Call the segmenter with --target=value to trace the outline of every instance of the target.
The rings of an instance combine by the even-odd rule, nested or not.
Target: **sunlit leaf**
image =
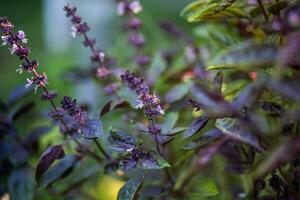
[[[271,66],[274,62],[276,58],[277,54],[277,48],[270,44],[260,44],[249,42],[239,45],[236,45],[228,49],[221,52],[217,55],[211,60],[207,64],[207,70],[231,69],[249,70],[250,69],[258,69]]]

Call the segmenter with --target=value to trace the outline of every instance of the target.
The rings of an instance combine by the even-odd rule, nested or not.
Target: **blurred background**
[[[27,34],[28,44],[31,50],[30,58],[36,58],[40,64],[39,71],[47,73],[49,81],[49,88],[57,91],[59,95],[59,99],[64,95],[76,97],[80,103],[91,104],[97,106],[90,112],[96,114],[106,101],[106,96],[100,87],[91,81],[69,81],[70,77],[69,71],[75,68],[80,68],[84,69],[90,67],[89,50],[84,47],[81,43],[81,38],[72,39],[71,34],[71,26],[63,11],[63,6],[68,3],[78,8],[78,14],[90,25],[91,31],[87,34],[97,39],[97,47],[103,49],[110,55],[118,60],[120,66],[127,67],[128,56],[130,52],[127,42],[127,36],[122,30],[122,17],[117,16],[116,7],[116,2],[112,0],[28,0],[24,1],[18,0],[1,0],[0,16],[7,16],[10,21],[15,25],[15,30],[22,30]],[[139,16],[144,23],[144,32],[146,36],[146,47],[150,52],[152,48],[157,48],[164,43],[167,37],[159,29],[158,22],[162,20],[168,20],[182,27],[187,26],[187,23],[178,16],[183,7],[193,0],[140,0],[144,10]],[[0,98],[1,102],[5,102],[9,97],[12,90],[17,87],[24,87],[26,83],[26,78],[31,76],[25,73],[21,75],[15,72],[21,62],[14,56],[11,56],[6,46],[0,49]],[[107,200],[115,199],[117,192],[124,183],[113,178],[104,176],[99,178],[97,184],[89,184],[85,185],[89,194],[99,199]],[[48,119],[40,120],[35,120],[39,115],[28,114],[17,122],[18,131],[22,134],[37,126],[51,123]],[[38,113],[44,112],[45,116],[50,107],[47,103],[40,101],[39,96],[31,92],[25,101],[33,101],[35,106],[34,110]],[[45,149],[48,144],[60,140],[58,130],[54,129],[42,139],[40,150]],[[38,199],[54,199],[54,198],[40,191]],[[26,116],[31,118],[32,124],[28,125],[28,119],[25,120]],[[37,157],[29,161],[35,166]],[[3,195],[1,186],[0,188],[1,197]]]

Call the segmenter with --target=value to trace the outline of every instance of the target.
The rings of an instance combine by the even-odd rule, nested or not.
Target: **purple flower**
[[[104,61],[105,54],[103,53],[105,52],[100,51],[97,51],[93,52],[93,53],[91,57],[91,60],[95,62],[100,62]]]
[[[144,83],[144,80],[140,78],[135,76],[135,74],[131,73],[127,70],[125,73],[121,75],[122,80],[127,83],[129,88],[134,91],[138,95],[138,99],[137,100],[138,104],[134,107],[137,109],[144,109],[145,113],[145,115],[150,117],[153,116],[162,115],[164,114],[164,110],[162,108],[160,104],[160,100],[157,98],[155,94],[150,94],[150,90],[148,86]]]
[[[17,39],[23,43],[27,43],[26,34],[25,35],[24,31],[18,31],[17,38]]]
[[[134,59],[136,63],[137,64],[140,66],[144,66],[149,64],[150,60],[149,56],[143,55],[137,55],[137,57],[136,55]]]
[[[128,38],[129,43],[138,48],[144,47],[143,46],[145,42],[145,39],[143,35],[139,33],[133,33],[129,35]]]
[[[135,14],[139,13],[143,9],[139,1],[137,0],[132,1],[129,5],[129,9]]]

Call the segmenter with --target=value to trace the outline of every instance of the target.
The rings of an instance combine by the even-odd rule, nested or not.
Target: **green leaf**
[[[243,10],[236,6],[233,6],[233,4],[237,0],[227,0],[223,1],[211,1],[207,3],[204,1],[198,1],[190,4],[185,7],[181,13],[181,16],[186,18],[189,22],[193,22],[211,19],[218,19],[222,18],[227,17],[227,19],[233,17],[242,17],[246,16],[246,15]]]
[[[56,164],[47,171],[42,177],[40,182],[42,187],[45,188],[49,186],[56,181],[61,178],[72,170],[74,166],[79,160],[78,156],[74,155],[69,155],[67,156],[66,156],[62,159]]]
[[[147,154],[139,159],[138,164],[138,166],[142,169],[160,169],[168,167],[171,167],[171,165],[160,156],[156,151],[152,150]]]
[[[248,69],[267,67],[273,64],[276,58],[277,54],[277,50],[274,45],[266,44],[259,44],[251,43],[247,42],[240,45],[236,45],[228,49],[221,52],[214,57],[211,61],[207,63],[207,70],[231,69],[250,70]]]
[[[260,145],[258,138],[254,135],[252,134],[248,131],[243,129],[243,128],[241,125],[239,120],[234,118],[221,118],[216,120],[215,126],[219,129],[225,134],[231,136],[232,138],[240,141],[250,145],[261,151],[264,151]]]
[[[288,2],[284,1],[280,1],[278,2],[277,2],[269,6],[267,10],[268,10],[268,12],[274,15],[277,15],[281,13],[279,12],[288,6]]]
[[[29,200],[33,199],[34,191],[34,185],[33,176],[29,170],[24,168],[23,169],[19,169],[13,170],[9,177],[8,182],[8,188],[11,200]]]
[[[197,191],[199,195],[207,197],[210,197],[215,196],[219,194],[219,191],[215,183],[212,179],[208,178],[201,178],[199,181],[199,190]]]
[[[118,193],[117,200],[137,200],[139,196],[139,193],[142,187],[144,181],[144,177],[140,177],[138,178],[132,179],[125,183],[125,184],[120,190]]]

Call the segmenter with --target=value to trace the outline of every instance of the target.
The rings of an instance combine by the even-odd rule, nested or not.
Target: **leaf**
[[[224,0],[226,1],[210,2],[206,3],[202,1],[198,1],[188,5],[189,6],[185,7],[181,13],[181,16],[187,18],[188,22],[193,22],[207,20],[212,19],[229,18],[240,17],[244,17],[245,15],[242,9],[231,5],[237,0]]]
[[[144,124],[140,123],[135,123],[133,126],[134,129],[142,132],[148,132],[148,126],[147,128]]]
[[[188,85],[186,84],[180,83],[182,84],[178,84],[171,88],[167,93],[165,98],[167,102],[172,103],[177,101],[181,99],[188,93],[189,89]]]
[[[137,103],[137,99],[139,97],[134,93],[136,92],[134,92],[127,87],[122,87],[117,91],[117,95],[123,99],[123,100],[127,102],[132,106],[130,107],[135,107]]]
[[[290,161],[296,158],[297,154],[298,156],[300,152],[300,138],[299,136],[295,136],[287,139],[278,146],[267,158],[264,162],[260,164],[256,173],[257,177],[260,177],[280,167]]]
[[[34,103],[32,102],[28,102],[30,103],[26,103],[20,106],[14,107],[12,111],[9,114],[8,118],[13,121],[15,121],[29,112],[34,107]]]
[[[22,168],[21,169],[17,169],[13,170],[9,177],[8,182],[8,187],[10,198],[10,199],[15,200],[32,200],[34,196],[34,182],[32,176],[32,175],[28,169]]]
[[[163,58],[160,55],[160,53],[156,53],[153,58],[152,61],[151,65],[149,66],[147,71],[146,74],[147,79],[150,85],[156,82],[157,77],[159,77],[162,72],[165,71],[166,67],[167,67],[165,62]]]
[[[210,118],[208,118],[204,116],[203,117],[199,117],[199,118],[193,121],[188,130],[185,131],[182,135],[182,139],[185,139],[190,137],[197,133],[197,132],[203,128],[204,128],[207,123],[209,119]]]
[[[114,110],[118,108],[120,108],[129,107],[130,105],[129,106],[128,102],[121,100],[112,100],[108,102],[103,106],[103,107],[100,113],[100,117],[101,117],[109,112]]]
[[[189,129],[186,127],[177,127],[175,128],[174,128],[166,132],[162,132],[161,134],[157,135],[157,138],[160,144],[165,145],[173,140],[176,136],[178,134],[183,131]]]
[[[270,44],[259,44],[251,42],[243,43],[239,45],[235,45],[221,52],[211,59],[207,64],[207,70],[231,69],[248,70],[255,69],[259,69],[270,66],[274,63],[277,56],[277,51],[276,47]]]
[[[72,170],[75,164],[78,162],[79,158],[77,155],[68,155],[61,159],[58,163],[53,166],[46,172],[45,172],[41,178],[40,185],[44,188],[48,187],[49,186],[56,181],[60,179]]]
[[[138,160],[137,162],[137,160],[130,156],[125,157],[121,158],[120,162],[119,163],[119,168],[124,171],[127,172],[133,170],[137,165]]]
[[[166,117],[165,121],[164,121],[162,125],[161,123],[162,134],[171,130],[175,125],[178,120],[179,114],[178,112],[170,112],[172,113],[168,113],[168,115]]]
[[[29,135],[28,135],[24,141],[24,143],[28,146],[32,146],[37,142],[39,138],[49,132],[53,127],[49,126],[40,126],[42,127],[38,127],[31,131]]]
[[[102,135],[104,134],[103,126],[101,121],[97,119],[89,119],[87,123],[87,124],[81,127],[81,133],[84,138],[91,139],[98,138]]]
[[[264,151],[260,145],[259,141],[257,137],[241,127],[240,122],[238,119],[232,118],[221,118],[216,120],[215,126],[219,129],[225,134],[231,136],[232,138],[240,141],[250,145],[254,147],[258,150],[260,151]]]
[[[194,85],[190,88],[192,94],[195,99],[200,105],[202,109],[204,109],[209,116],[217,116],[221,115],[222,117],[225,113],[225,115],[229,115],[232,111],[232,109],[228,102],[226,102],[222,96],[214,91],[210,91],[209,88],[203,86],[197,85],[198,86]]]
[[[29,88],[27,88],[23,85],[21,85],[17,87],[13,90],[11,92],[9,95],[8,100],[9,104],[12,104],[19,100],[23,97],[27,95],[28,94],[33,90]]]
[[[54,145],[56,146],[52,146],[46,149],[39,159],[38,162],[36,169],[35,176],[36,181],[39,181],[41,177],[48,169],[53,163],[55,160],[60,158],[64,157],[64,151],[62,145]]]
[[[291,79],[287,79],[279,80],[269,79],[266,83],[269,90],[273,91],[281,96],[294,101],[300,101],[300,88],[299,83],[297,80]]]
[[[213,83],[217,91],[221,94],[222,92],[223,76],[223,72],[221,71],[219,71],[215,76],[213,80]]]
[[[130,135],[124,132],[120,131],[111,131],[110,135],[108,138],[109,143],[111,144],[111,148],[116,151],[121,152],[125,152],[130,150],[134,148],[135,148],[136,144],[136,138],[132,135]]]
[[[238,97],[231,103],[233,107],[237,110],[240,110],[246,107],[248,108],[252,108],[252,107],[256,101],[259,97],[263,90],[263,85],[258,81],[248,85],[247,87],[240,92]]]
[[[202,196],[209,197],[215,196],[219,194],[219,191],[215,183],[212,179],[208,178],[201,178],[198,183],[199,187],[198,188],[197,193]]]
[[[282,106],[280,104],[273,102],[265,101],[261,101],[260,103],[259,101],[258,107],[266,113],[270,115],[282,116],[284,114],[284,110]]]
[[[281,10],[282,10],[287,7],[288,3],[285,1],[280,1],[278,2],[277,2],[269,6],[267,10],[268,10],[268,12],[274,15],[279,15]]]
[[[139,196],[139,193],[142,187],[144,181],[144,177],[140,177],[138,178],[132,179],[126,182],[124,186],[122,187],[118,193],[117,200],[137,200]]]
[[[151,151],[142,156],[141,157],[138,162],[138,166],[143,169],[160,169],[168,167],[171,167],[169,163],[162,158],[156,151],[151,150]]]
[[[223,135],[223,133],[218,129],[213,129],[207,132],[206,132],[198,138],[187,144],[181,149],[184,150],[190,150],[198,148],[201,148],[210,143],[222,137]]]

